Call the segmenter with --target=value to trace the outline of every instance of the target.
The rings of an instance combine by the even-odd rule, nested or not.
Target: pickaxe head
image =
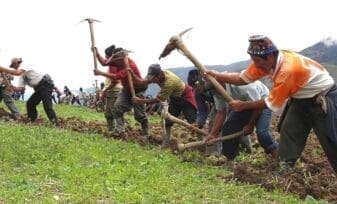
[[[88,23],[98,22],[102,22],[101,21],[91,18],[85,18],[87,19],[83,19],[83,20],[79,22],[81,23],[85,21],[88,21]]]
[[[163,58],[170,54],[172,50],[176,49],[177,47],[177,42],[180,41],[182,36],[186,33],[192,29],[192,28],[193,27],[189,28],[183,31],[177,35],[172,36],[170,39],[168,44],[167,44],[159,57],[159,59]]]

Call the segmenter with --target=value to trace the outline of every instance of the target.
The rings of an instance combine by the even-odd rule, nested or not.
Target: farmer
[[[277,159],[277,150],[278,144],[273,138],[270,131],[270,125],[272,113],[270,109],[266,108],[262,109],[254,109],[237,112],[233,111],[229,108],[227,118],[225,115],[226,111],[224,105],[226,102],[223,96],[216,92],[214,95],[215,106],[217,111],[214,121],[215,121],[206,140],[207,141],[211,142],[211,140],[216,138],[222,127],[221,136],[229,135],[242,130],[247,135],[253,132],[255,125],[257,138],[260,145],[263,147],[266,154],[270,154],[273,158]],[[263,99],[268,95],[269,91],[267,87],[260,81],[256,81],[252,83],[244,86],[237,86],[229,84],[225,84],[225,88],[228,93],[234,100],[251,101]],[[222,142],[222,152],[229,160],[233,160],[239,153],[239,149],[240,137]],[[250,145],[250,142],[243,141],[245,145]],[[250,137],[244,136],[245,140],[249,140]]]
[[[117,80],[121,81],[123,87],[112,109],[112,113],[115,120],[116,118],[116,134],[121,136],[125,135],[124,118],[124,113],[129,112],[133,106],[134,112],[134,116],[136,120],[141,124],[143,136],[149,136],[148,121],[145,109],[145,104],[132,104],[131,97],[131,90],[128,79],[127,74],[127,68],[128,66],[137,77],[141,78],[140,72],[137,66],[132,59],[128,58],[128,51],[121,48],[114,48],[111,53],[111,57],[104,62],[109,65],[109,70],[115,69],[117,73],[105,72],[101,71],[97,69],[94,69],[94,75],[101,75],[110,78],[114,84]],[[141,97],[145,97],[145,93],[147,86],[138,84],[133,80],[135,91],[136,96]]]
[[[58,126],[58,123],[56,115],[52,107],[52,93],[54,88],[54,84],[51,78],[48,74],[43,75],[38,72],[34,70],[29,70],[22,73],[19,77],[18,83],[17,87],[13,87],[15,91],[20,91],[25,90],[25,86],[27,85],[33,88],[34,92],[27,101],[26,105],[28,118],[33,122],[37,119],[38,114],[36,106],[42,101],[45,112],[48,118],[52,124]],[[18,69],[22,61],[21,58],[14,58],[13,61],[20,61],[20,63],[16,63],[12,66],[14,69]]]
[[[168,112],[177,118],[182,111],[184,115],[189,124],[196,124],[196,104],[193,93],[191,87],[183,82],[180,78],[170,71],[166,70],[162,70],[160,64],[153,64],[149,66],[148,73],[145,79],[143,80],[139,78],[135,77],[139,84],[147,85],[151,83],[155,83],[159,85],[160,90],[156,97],[149,99],[137,97],[133,98],[132,100],[134,104],[138,104],[155,103],[162,102],[169,99],[169,103]],[[162,145],[162,149],[168,148],[171,132],[171,127],[173,124],[171,121],[167,120],[165,122],[166,134],[163,140]]]
[[[13,76],[11,74],[4,72],[0,72],[0,102],[2,99],[10,111],[12,115],[12,117],[16,120],[20,118],[20,114],[18,109],[15,104],[12,95],[13,95],[12,92],[13,92],[12,85],[11,81],[13,80]],[[19,60],[11,60],[10,68],[11,67],[12,69],[14,65],[15,66],[16,63],[21,63],[20,58],[13,58]]]
[[[215,90],[211,82],[202,78],[199,70],[193,69],[189,71],[187,80],[189,84],[193,89],[198,110],[197,114],[197,118],[198,126],[206,122],[207,117],[209,109],[208,106],[212,106],[209,115],[208,132],[213,131],[212,135],[219,135],[222,125],[226,118],[227,110],[227,104],[225,98]],[[216,143],[211,145],[207,145],[205,151],[206,155],[221,155],[221,143]],[[246,152],[252,152],[252,147],[250,138],[249,134],[244,136],[240,137],[240,144]],[[213,128],[214,125],[218,126]]]
[[[205,126],[208,114],[210,113],[211,106],[214,104],[213,96],[211,91],[205,91],[202,86],[206,83],[197,69],[193,69],[188,72],[187,80],[188,84],[192,87],[193,93],[196,101],[197,107],[197,122],[198,128],[202,129]]]
[[[337,144],[336,115],[337,91],[333,79],[324,67],[313,60],[291,51],[279,50],[268,37],[260,35],[249,37],[250,44],[247,51],[251,58],[252,62],[245,70],[240,73],[220,73],[213,71],[208,71],[208,74],[214,76],[219,82],[240,85],[248,84],[265,76],[269,76],[273,81],[273,86],[267,98],[254,101],[246,101],[234,100],[228,105],[235,111],[242,111],[252,109],[261,109],[266,107],[276,112],[282,109],[282,106],[288,101],[287,106],[284,111],[280,127],[280,143],[279,147],[280,167],[279,173],[282,174],[292,168],[297,160],[301,155],[311,128],[315,132],[326,155],[333,169],[337,174]]]
[[[121,81],[119,80],[115,80],[109,77],[106,77],[106,80],[103,87],[103,98],[105,110],[104,109],[104,114],[105,118],[106,118],[108,131],[114,131],[116,126],[116,121],[114,117],[112,112],[113,108],[118,96],[121,91],[122,87]],[[96,50],[95,52],[98,60],[102,66],[108,66],[108,73],[115,74],[117,73],[117,67],[113,64],[112,60],[108,61],[108,60],[112,55],[115,49],[116,49],[115,45],[111,45],[105,49],[105,57],[102,57],[98,51],[97,48],[93,48]]]

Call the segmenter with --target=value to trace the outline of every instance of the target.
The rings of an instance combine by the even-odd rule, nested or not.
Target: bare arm
[[[92,50],[95,54],[96,52],[96,55],[97,59],[102,66],[105,66],[106,64],[106,59],[99,54],[101,53],[99,53],[97,48],[95,47],[93,47]]]
[[[15,75],[17,76],[22,74],[24,71],[25,70],[19,69],[14,69],[8,68],[1,66],[0,65],[0,70],[1,72],[5,72],[10,74]]]
[[[219,136],[218,135],[220,131],[224,121],[226,117],[226,110],[224,109],[220,111],[217,111],[214,121],[214,123],[206,139],[206,141],[210,141],[215,138]]]
[[[256,121],[258,120],[261,114],[262,110],[263,109],[255,109],[252,114],[250,120],[247,125],[244,126],[243,130],[245,134],[249,134],[253,132]]]
[[[214,77],[219,83],[223,84],[227,83],[237,85],[247,85],[247,83],[240,77],[240,73],[231,72],[233,73],[227,72],[219,72],[212,70],[210,70],[206,72],[206,74]]]
[[[151,104],[161,102],[161,100],[160,99],[156,97],[151,99],[144,98],[140,98],[136,96],[137,97],[133,97],[132,100],[133,104]]]
[[[96,69],[94,69],[94,73],[95,77],[97,75],[103,76],[109,78],[113,80],[117,80],[117,79],[116,75],[108,72],[104,72],[100,70]]]
[[[132,69],[130,68],[128,68],[127,72],[128,70],[131,74],[133,79],[134,84],[137,86],[143,86],[143,87],[151,83],[151,81],[147,79],[143,79],[135,74],[134,73]]]
[[[263,109],[267,107],[265,102],[264,99],[259,99],[261,100],[253,101],[246,101],[234,100],[229,103],[230,108],[235,111],[239,112],[244,110],[253,109]]]

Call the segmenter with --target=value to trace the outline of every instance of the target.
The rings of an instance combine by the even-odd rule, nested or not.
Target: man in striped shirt
[[[245,85],[266,76],[270,77],[274,83],[268,96],[264,99],[253,101],[244,101],[234,100],[228,104],[235,111],[241,111],[249,109],[259,109],[267,107],[275,112],[280,111],[285,103],[288,101],[288,103],[280,131],[281,136],[279,147],[279,154],[282,173],[293,167],[296,161],[301,155],[311,128],[315,132],[326,155],[333,169],[337,174],[337,133],[335,125],[337,118],[336,114],[337,92],[334,84],[334,80],[323,66],[313,60],[292,51],[279,50],[268,37],[260,35],[249,37],[248,53],[252,61],[248,67],[240,73],[220,73],[209,70],[207,74],[214,76],[219,82],[240,85]]]

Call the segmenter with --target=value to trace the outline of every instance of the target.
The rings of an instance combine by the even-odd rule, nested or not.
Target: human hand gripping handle
[[[132,104],[141,104],[142,103],[142,99],[136,96],[134,97],[132,97]]]
[[[249,123],[243,127],[243,133],[246,135],[251,134],[254,130],[254,124],[251,124]]]
[[[207,70],[204,72],[202,72],[202,77],[207,78],[205,79],[209,79],[209,75],[210,76],[214,78],[217,79],[217,74],[218,76],[219,72],[215,70]]]
[[[229,106],[232,110],[236,112],[240,112],[246,109],[246,103],[247,102],[238,100],[234,100],[230,102],[229,101]]]
[[[94,70],[93,71],[95,76],[100,75],[101,75],[102,72],[99,70],[94,68]]]
[[[217,137],[214,135],[210,134],[206,137],[205,141],[207,145],[210,145],[214,143],[214,141]]]

